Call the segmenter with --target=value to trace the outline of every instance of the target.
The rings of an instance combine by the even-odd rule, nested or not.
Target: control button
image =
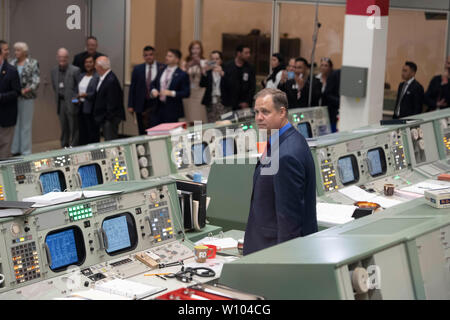
[[[144,233],[142,233],[142,237],[145,237],[146,234]]]
[[[92,244],[93,242],[93,240],[89,240],[89,244]]]
[[[94,248],[92,247],[90,247],[90,251],[93,252],[94,250]]]
[[[30,230],[30,228],[29,227],[25,227],[24,230],[25,232],[29,232]]]
[[[141,228],[142,231],[144,228],[144,226],[139,227]]]

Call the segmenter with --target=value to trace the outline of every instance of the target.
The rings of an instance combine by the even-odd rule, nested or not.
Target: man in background
[[[425,103],[428,107],[427,111],[432,111],[438,109],[442,109],[450,107],[450,90],[449,86],[450,68],[450,56],[447,57],[442,75],[437,75],[433,77],[429,84],[428,88],[425,94]]]
[[[99,128],[102,128],[103,134],[105,141],[113,140],[118,138],[119,125],[122,120],[125,120],[125,113],[123,101],[123,92],[119,82],[116,76],[111,69],[110,59],[105,56],[99,56],[96,61],[95,67],[99,77],[96,93],[94,108],[94,119]]]
[[[17,118],[17,101],[18,97],[21,93],[21,89],[19,75],[16,68],[10,65],[5,59],[6,54],[4,50],[5,50],[7,43],[0,39],[0,117],[0,159],[5,159],[9,157]]]
[[[131,113],[135,113],[138,126],[139,135],[146,135],[146,129],[150,127],[150,123],[151,119],[156,117],[155,113],[157,108],[157,99],[151,96],[151,84],[155,79],[164,66],[155,60],[155,49],[150,46],[146,46],[143,50],[144,63],[135,66],[132,73],[131,83],[129,91],[128,104],[128,111]]]
[[[80,69],[73,65],[69,64],[69,54],[68,50],[64,48],[60,48],[57,52],[57,58],[58,66],[54,67],[51,72],[52,87],[55,93],[55,99],[57,106],[57,113],[59,117],[61,129],[61,148],[76,146],[79,144],[79,124],[78,120],[79,112],[79,106],[73,103],[73,99],[77,97],[78,87],[78,82],[80,75]]]
[[[422,113],[423,104],[424,98],[424,90],[422,85],[415,79],[415,75],[417,71],[417,65],[413,62],[407,61],[402,69],[402,78],[404,81],[400,83],[398,90],[396,102],[394,112],[393,119],[396,119]]]
[[[78,67],[81,71],[81,73],[85,73],[86,72],[84,64],[85,59],[89,56],[93,56],[95,61],[98,57],[105,55],[97,51],[98,45],[98,43],[97,38],[93,36],[89,36],[86,41],[86,51],[80,53],[74,56],[73,65]]]
[[[223,68],[224,74],[225,90],[226,94],[222,99],[224,107],[230,107],[235,110],[250,108],[253,103],[253,99],[256,89],[256,77],[254,67],[249,63],[251,56],[251,50],[249,46],[241,45],[236,48],[235,55],[235,59],[226,63]]]

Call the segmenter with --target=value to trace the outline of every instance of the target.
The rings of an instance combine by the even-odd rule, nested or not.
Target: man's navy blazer
[[[260,170],[264,167],[273,166],[277,151],[272,141],[270,164],[265,165],[258,162],[255,169],[253,180],[253,189],[250,208],[250,212],[246,229],[244,243],[244,255],[246,255],[295,238],[308,235],[318,231],[316,212],[316,190],[315,167],[311,152],[304,137],[292,126],[280,136],[278,149],[279,159],[278,173],[271,175],[262,175]]]
[[[107,74],[96,93],[93,113],[95,120],[98,125],[103,125],[105,121],[111,121],[116,118],[123,120],[125,120],[125,115],[123,99],[123,92],[119,82],[115,75],[112,71]]]
[[[20,95],[21,91],[20,81],[19,76],[17,69],[6,61],[4,61],[2,67],[0,71],[0,110],[1,114],[0,119],[0,127],[8,127],[16,125],[17,117],[17,100]]]
[[[189,75],[185,72],[179,68],[176,68],[172,77],[168,90],[175,91],[177,96],[173,97],[166,97],[165,103],[163,103],[158,99],[158,104],[159,112],[162,122],[176,122],[178,118],[184,117],[184,112],[182,99],[190,97],[190,82]],[[157,76],[152,83],[151,87],[152,91],[154,89],[161,91],[160,84],[161,78],[167,66],[166,66],[159,71]]]
[[[146,87],[146,63],[138,65],[133,69],[128,99],[128,107],[133,108],[135,112],[140,113],[144,112],[145,105]],[[155,61],[157,65],[157,70],[158,72],[166,66]],[[156,103],[156,98],[151,101]]]

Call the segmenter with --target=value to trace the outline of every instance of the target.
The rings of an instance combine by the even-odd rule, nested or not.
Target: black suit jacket
[[[278,88],[286,93],[288,100],[288,104],[289,108],[308,108],[309,94],[310,81],[309,76],[306,82],[301,91],[300,99],[298,96],[298,92],[296,80],[294,79],[287,80],[284,84],[279,84]],[[313,83],[312,100],[311,106],[318,106],[321,94],[321,84],[320,80],[314,77]]]
[[[87,51],[85,51],[75,55],[75,56],[72,64],[78,67],[83,74],[84,72],[85,74],[86,70],[84,66],[84,62],[85,58],[89,55]],[[94,63],[96,59],[101,56],[103,56],[105,55],[99,52],[96,52],[94,56]]]
[[[422,113],[423,104],[424,100],[424,88],[417,80],[413,80],[409,86],[401,101],[400,108],[400,112],[398,118],[395,114],[395,111],[399,102],[400,96],[404,85],[407,83],[405,82],[400,83],[398,90],[394,112],[393,119],[399,118],[406,117]]]
[[[101,84],[95,96],[94,112],[93,112],[95,120],[98,125],[103,125],[106,120],[110,121],[115,118],[118,118],[125,121],[125,113],[123,99],[123,92],[119,82],[115,74],[111,71],[105,78]]]
[[[202,104],[206,106],[211,105],[212,101],[213,79],[213,75],[212,70],[210,70],[205,74],[207,75],[202,75],[200,83],[200,86],[206,88],[202,101]],[[221,97],[223,97],[226,95],[224,78],[222,76],[220,84]]]
[[[144,63],[136,66],[133,70],[128,99],[128,107],[133,108],[135,112],[140,113],[144,112],[145,107],[146,87],[146,64]],[[155,61],[157,64],[157,74],[166,66]],[[156,99],[151,99],[151,100],[156,106]]]
[[[7,63],[5,60],[2,67],[0,71],[0,127],[8,127],[15,126],[17,119],[17,99],[21,92],[21,88],[20,84],[19,75],[16,68]]]
[[[249,254],[298,237],[305,236],[318,231],[316,212],[316,186],[315,167],[311,152],[305,139],[295,128],[291,127],[280,136],[278,152],[279,156],[278,170],[274,175],[262,174],[262,169],[272,165],[272,168],[277,168],[273,158],[269,165],[265,165],[258,162],[255,169],[253,180],[253,189],[250,207],[250,212],[246,229],[244,243],[244,255]],[[276,158],[276,151],[272,150],[270,155]]]
[[[158,113],[160,116],[160,122],[176,122],[180,118],[184,116],[184,112],[182,99],[190,97],[190,82],[189,75],[185,72],[179,68],[174,71],[168,90],[175,91],[177,96],[173,97],[166,97],[165,103],[161,102],[159,98],[157,98],[158,104]],[[157,89],[160,93],[161,89],[160,84],[161,78],[167,66],[166,66],[159,71],[157,76],[152,83],[151,89]]]
[[[335,124],[337,123],[337,116],[339,111],[340,101],[340,91],[339,93],[340,85],[340,71],[339,69],[332,72],[327,79],[326,86],[324,91],[322,95],[322,105],[327,106],[329,114],[330,123]]]
[[[449,83],[444,85],[440,85],[442,80],[441,75],[436,75],[438,76],[433,77],[431,81],[425,94],[424,102],[428,107],[427,111],[432,111],[436,109],[438,100],[443,99],[447,102],[447,107],[440,107],[445,108],[450,107],[450,87]],[[449,81],[450,83],[450,78]]]
[[[234,60],[231,60],[224,65],[223,70],[225,74],[223,78],[225,86],[225,93],[222,97],[222,103],[226,106],[232,107],[233,111],[239,109],[239,103],[246,102],[252,108],[256,87],[256,76],[254,68],[249,63],[245,63],[242,68],[237,67]]]

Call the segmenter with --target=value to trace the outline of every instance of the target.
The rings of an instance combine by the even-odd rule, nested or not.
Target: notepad
[[[425,181],[407,187],[400,190],[411,192],[418,194],[424,195],[424,192],[428,190],[435,190],[442,189],[450,187],[450,183],[446,181],[429,180],[425,180]]]
[[[357,207],[352,205],[347,205],[327,203],[317,203],[316,207],[317,215],[317,219],[322,222],[333,224],[343,224],[353,220],[352,216],[354,211]]]
[[[355,201],[373,201],[371,200],[377,196],[377,194],[375,193],[370,193],[362,189],[357,186],[351,186],[339,190],[339,192],[346,196]]]

